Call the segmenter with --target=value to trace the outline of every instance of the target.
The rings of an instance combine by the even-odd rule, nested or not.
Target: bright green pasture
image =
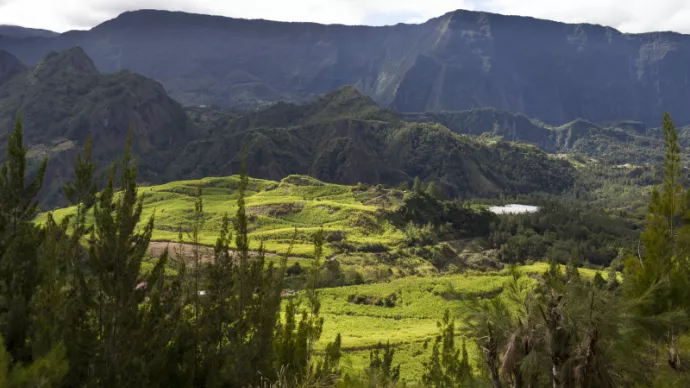
[[[257,248],[262,241],[268,252],[286,252],[296,235],[292,251],[294,255],[310,255],[313,251],[312,236],[319,228],[329,232],[343,232],[346,242],[355,246],[375,242],[390,246],[397,245],[404,235],[386,220],[377,215],[377,206],[362,203],[378,195],[375,189],[362,192],[350,186],[327,184],[312,178],[299,176],[290,176],[279,182],[250,178],[246,199],[246,209],[250,220],[249,229],[252,248]],[[139,193],[143,198],[144,203],[143,220],[155,216],[154,241],[177,241],[181,229],[185,241],[191,240],[188,234],[193,221],[193,212],[197,187],[202,186],[204,218],[200,238],[203,244],[212,245],[218,236],[224,213],[232,219],[237,211],[239,176],[232,176],[173,182],[161,185],[140,188]],[[55,219],[60,219],[76,211],[71,207],[54,211]],[[45,221],[45,215],[40,215],[36,222]],[[327,244],[326,253],[332,253],[333,249]]]
[[[494,272],[479,272],[441,276],[409,277],[395,279],[388,282],[324,289],[320,291],[323,316],[325,320],[321,346],[334,339],[337,334],[341,333],[345,368],[360,370],[368,366],[370,349],[379,342],[395,344],[396,348],[395,363],[401,363],[402,378],[409,382],[419,382],[423,371],[423,362],[428,360],[435,335],[439,332],[437,325],[447,308],[456,319],[457,345],[462,343],[463,314],[466,310],[465,301],[469,299],[499,297],[510,277],[508,270]],[[396,306],[390,307],[354,303],[350,301],[351,295],[359,295],[384,298],[396,294]],[[542,262],[517,268],[524,274],[541,274],[549,268]],[[476,367],[479,358],[475,344],[468,340],[467,344],[471,364]],[[580,274],[587,279],[592,278],[596,271],[580,268]],[[522,281],[535,282],[532,278],[525,276]]]

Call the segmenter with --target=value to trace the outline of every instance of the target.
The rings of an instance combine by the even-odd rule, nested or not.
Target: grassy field
[[[292,252],[296,256],[303,256],[312,253],[312,237],[314,232],[320,229],[340,235],[344,241],[356,248],[367,243],[381,243],[388,247],[396,246],[404,235],[376,212],[386,206],[394,206],[402,197],[402,192],[378,188],[360,189],[356,187],[324,183],[310,177],[290,176],[279,182],[250,178],[246,200],[247,212],[249,216],[251,247],[256,250],[262,241],[267,252],[286,252],[293,237],[297,233]],[[188,231],[191,224],[196,193],[199,186],[203,188],[204,221],[200,235],[201,243],[209,245],[215,243],[225,212],[232,218],[236,214],[239,177],[225,177],[173,182],[163,185],[139,188],[139,192],[144,198],[143,220],[155,215],[155,228],[153,239],[157,241],[177,241],[181,227],[184,241],[189,241]],[[65,208],[54,211],[54,216],[58,219],[75,212],[75,208]],[[335,250],[327,243],[325,252],[330,255]],[[43,214],[36,221],[41,222],[46,218]]]
[[[455,318],[458,331],[458,341],[462,342],[463,315],[467,299],[499,297],[510,278],[508,270],[477,272],[440,276],[408,277],[382,283],[324,289],[321,290],[322,311],[325,319],[324,331],[321,342],[322,347],[340,332],[345,356],[344,367],[359,370],[368,366],[370,349],[379,342],[395,344],[396,350],[395,362],[401,364],[401,378],[409,382],[419,382],[423,371],[423,363],[429,359],[434,338],[438,331],[437,324],[447,308]],[[390,307],[367,304],[356,304],[352,295],[364,297],[384,299],[395,295],[394,305]],[[545,262],[518,267],[523,274],[542,274],[549,267]],[[477,349],[469,340],[467,344],[473,366],[478,359]],[[595,270],[580,269],[580,275],[589,280],[595,276]],[[522,281],[535,282],[531,277],[525,276]]]

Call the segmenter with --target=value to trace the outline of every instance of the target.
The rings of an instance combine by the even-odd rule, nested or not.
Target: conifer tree
[[[200,183],[196,192],[194,204],[194,210],[192,216],[192,227],[189,235],[192,245],[193,286],[193,293],[190,300],[193,300],[194,316],[194,320],[193,324],[194,330],[194,358],[193,371],[194,379],[198,380],[196,375],[199,362],[199,349],[200,345],[199,336],[199,327],[200,301],[201,259],[201,250],[200,235],[204,220],[203,201],[203,189]]]
[[[669,114],[665,113],[662,124],[664,134],[666,151],[664,163],[664,179],[660,190],[655,188],[649,205],[645,228],[641,238],[644,249],[638,260],[631,257],[626,260],[624,290],[628,298],[643,298],[648,301],[637,313],[648,319],[662,317],[680,310],[688,311],[690,294],[690,260],[688,256],[690,252],[690,224],[682,224],[689,219],[687,209],[689,194],[683,191],[681,153],[676,130]],[[678,348],[678,339],[681,333],[687,331],[689,327],[687,318],[682,322],[674,323],[664,332],[657,330],[649,333],[653,340],[650,348],[658,348],[659,343],[664,343],[667,350],[667,363],[673,370],[681,371],[680,352]]]
[[[400,365],[393,366],[393,361],[395,353],[395,348],[391,346],[389,342],[383,345],[380,341],[377,346],[370,351],[370,358],[369,367],[367,372],[369,376],[369,380],[377,386],[387,386],[394,385],[400,379]]]
[[[287,304],[285,311],[285,323],[279,326],[276,334],[277,368],[282,369],[288,380],[307,381],[311,380],[332,381],[338,373],[337,366],[339,358],[339,345],[337,340],[327,346],[330,350],[323,359],[316,361],[314,347],[322,335],[323,319],[320,315],[320,303],[318,290],[319,278],[322,267],[321,262],[325,240],[325,233],[320,229],[314,236],[314,252],[312,264],[307,277],[307,286],[303,293],[306,298],[304,309],[298,299],[291,299]],[[302,316],[297,324],[297,315]]]
[[[68,364],[66,359],[64,345],[57,346],[44,356],[38,358],[29,364],[13,364],[10,356],[6,350],[4,342],[0,336],[0,387],[25,388],[32,388],[36,387],[49,388],[57,388],[62,386],[64,376],[68,373]]]
[[[437,323],[439,330],[439,334],[436,338],[432,349],[432,353],[429,361],[424,363],[424,367],[425,371],[422,377],[423,382],[429,387],[440,388],[463,386],[471,376],[467,373],[470,373],[468,359],[461,359],[461,350],[456,348],[455,343],[455,328],[454,321],[450,316],[450,311],[446,310],[442,320]]]
[[[421,180],[420,181],[419,177],[415,177],[414,181],[413,182],[413,189],[412,189],[415,194],[419,194],[423,193],[424,189]]]
[[[151,356],[155,350],[165,357],[174,332],[168,328],[177,318],[175,306],[180,305],[179,292],[171,292],[165,289],[164,269],[167,262],[167,251],[162,255],[148,275],[141,275],[141,265],[147,251],[153,229],[153,217],[141,228],[140,222],[143,205],[136,184],[137,168],[131,157],[131,131],[125,149],[119,180],[121,192],[115,192],[115,177],[117,166],[112,167],[105,189],[101,193],[94,208],[95,224],[89,241],[88,260],[93,279],[89,285],[93,299],[93,317],[98,340],[94,352],[90,367],[93,371],[92,383],[102,387],[132,387],[155,386],[167,363]]]
[[[226,340],[222,356],[222,367],[212,379],[220,384],[231,386],[256,386],[264,378],[275,379],[275,332],[278,322],[281,299],[280,295],[285,267],[285,262],[276,270],[271,262],[266,265],[262,244],[254,255],[249,251],[248,222],[245,206],[245,197],[249,184],[244,161],[243,161],[238,190],[239,194],[237,202],[238,208],[234,222],[234,233],[236,249],[232,258],[232,287],[229,311],[230,319],[225,327],[225,336]],[[225,240],[230,240],[226,234]]]
[[[445,199],[445,194],[443,190],[439,184],[435,181],[431,181],[428,185],[426,191],[428,195],[436,200],[440,201],[444,199]]]
[[[23,131],[20,114],[18,115],[14,130],[8,138],[7,158],[0,168],[0,324],[0,333],[4,338],[8,353],[14,362],[30,362],[32,355],[29,339],[32,328],[31,304],[40,282],[38,248],[42,240],[40,231],[31,221],[36,214],[38,206],[36,198],[42,186],[47,163],[45,159],[38,169],[33,180],[27,183],[27,174],[26,149],[23,143]]]

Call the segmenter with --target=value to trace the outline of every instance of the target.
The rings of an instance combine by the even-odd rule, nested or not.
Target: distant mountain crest
[[[57,73],[61,73],[96,74],[99,72],[92,60],[81,47],[73,47],[69,49],[61,52],[50,52],[45,57],[35,68],[34,73],[36,76],[41,78],[53,76]]]
[[[177,12],[144,10],[125,13],[88,31],[72,31],[55,37],[23,39],[0,38],[0,46],[30,66],[36,64],[48,53],[76,46],[83,47],[101,72],[112,72],[125,69],[160,81],[172,97],[184,104],[244,108],[260,108],[280,101],[303,103],[331,90],[351,84],[382,106],[404,112],[432,112],[461,111],[489,107],[511,112],[518,112],[554,126],[581,118],[597,123],[633,120],[656,126],[665,111],[670,111],[678,124],[690,124],[690,110],[686,109],[690,94],[690,65],[690,36],[670,33],[625,34],[612,28],[589,24],[570,24],[524,17],[469,11],[455,11],[421,24],[374,27],[296,23],[241,19]]]
[[[23,39],[24,38],[31,38],[40,37],[44,38],[56,36],[60,34],[52,31],[41,29],[35,29],[12,25],[0,25],[0,36]]]

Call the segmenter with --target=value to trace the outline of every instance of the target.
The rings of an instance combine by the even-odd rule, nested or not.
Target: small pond
[[[489,211],[490,211],[496,214],[516,214],[533,213],[538,211],[540,207],[530,205],[512,204],[501,206],[495,206],[489,207]]]

